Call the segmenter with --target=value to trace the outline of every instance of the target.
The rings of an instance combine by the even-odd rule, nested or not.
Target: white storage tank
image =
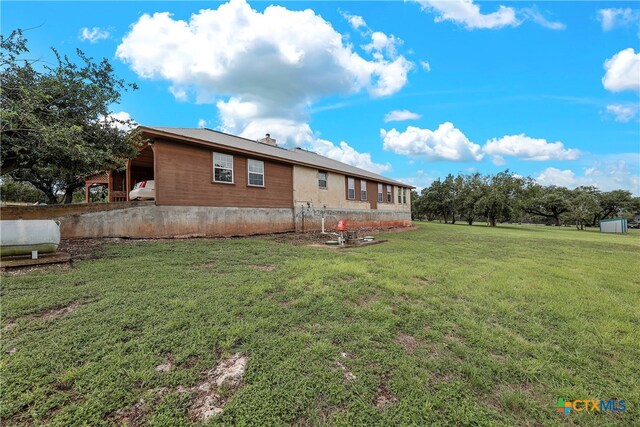
[[[60,227],[54,220],[2,220],[0,223],[0,256],[4,257],[8,256],[31,255],[32,251],[37,251],[40,253],[52,253],[56,251],[60,242]]]
[[[600,220],[600,232],[611,233],[627,233],[627,220],[624,218],[615,218],[611,219]]]

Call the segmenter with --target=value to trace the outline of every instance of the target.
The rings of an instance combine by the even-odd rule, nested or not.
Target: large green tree
[[[124,129],[133,124],[110,116],[110,106],[119,103],[123,91],[136,89],[135,84],[128,84],[115,76],[113,68],[106,59],[96,62],[78,49],[76,62],[52,49],[55,60],[53,66],[28,58],[27,40],[19,29],[6,36],[0,36],[0,75],[1,129],[2,147],[0,151],[0,175],[10,174],[14,180],[28,182],[44,193],[49,203],[58,203],[57,194],[64,194],[64,203],[71,203],[74,190],[83,186],[86,177],[100,170],[122,166],[126,160],[136,154],[136,146],[139,142]]]
[[[523,194],[522,204],[524,212],[535,215],[553,219],[556,226],[561,226],[561,215],[567,212],[571,209],[571,203],[572,195],[571,191],[564,187],[554,186],[548,186],[544,187],[535,183],[531,183],[526,189]]]
[[[486,178],[486,183],[487,189],[477,203],[477,210],[486,218],[489,226],[494,227],[500,222],[508,221],[516,215],[520,207],[522,193],[525,180],[506,170],[495,175]]]

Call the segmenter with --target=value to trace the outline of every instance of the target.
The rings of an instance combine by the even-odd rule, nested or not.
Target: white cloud
[[[608,59],[604,62],[604,67],[606,71],[605,75],[602,80],[604,88],[613,92],[618,92],[628,90],[632,90],[636,91],[640,90],[640,53],[636,54],[633,48],[627,48],[617,53],[612,57]]]
[[[204,128],[206,127],[207,123],[205,119],[199,119],[198,122],[197,127],[200,128]]]
[[[341,12],[341,14],[349,23],[353,29],[358,30],[362,28],[366,30],[368,27],[363,17],[357,15],[353,15],[347,12]]]
[[[383,142],[383,148],[394,153],[418,157],[422,156],[431,161],[445,160],[452,161],[480,161],[483,156],[480,146],[471,142],[465,135],[450,122],[445,122],[434,131],[410,126],[403,132],[399,132],[395,128],[388,131],[381,128],[380,133]]]
[[[82,41],[88,41],[91,43],[95,43],[102,40],[109,38],[110,34],[107,30],[100,29],[99,27],[87,28],[89,27],[83,27],[78,38]]]
[[[614,104],[606,106],[606,112],[612,115],[615,121],[626,123],[631,121],[635,119],[639,112],[639,107],[636,105],[627,105]]]
[[[100,120],[105,122],[107,124],[120,130],[129,131],[138,126],[138,123],[134,121],[129,113],[124,111],[109,114],[106,118],[101,115]]]
[[[520,10],[520,14],[525,18],[534,22],[546,28],[554,30],[564,30],[567,26],[563,23],[550,21],[544,16],[534,7],[530,8],[524,8]]]
[[[640,160],[637,153],[633,154],[629,154],[626,159],[610,159],[596,160],[592,166],[584,168],[583,173],[579,174],[570,169],[561,170],[553,167],[549,167],[540,172],[536,179],[541,185],[553,185],[564,186],[568,188],[574,188],[580,186],[594,186],[603,191],[610,191],[620,189],[631,191],[635,196],[640,195],[640,175],[636,166],[629,167],[629,163],[637,165]]]
[[[437,14],[433,22],[451,21],[460,24],[469,30],[476,29],[497,29],[509,26],[516,27],[526,20],[530,20],[544,27],[555,30],[560,30],[566,27],[563,23],[550,21],[541,14],[535,7],[529,8],[517,9],[500,5],[497,10],[491,13],[484,14],[480,11],[480,7],[471,0],[413,0],[420,4],[423,10]]]
[[[609,31],[615,28],[632,26],[631,25],[640,23],[640,10],[628,8],[609,8],[607,9],[602,9],[598,11],[598,18],[601,23],[603,31]]]
[[[419,193],[425,188],[430,186],[435,180],[439,173],[429,173],[422,170],[417,170],[413,176],[405,177],[395,177],[396,180],[410,185],[416,187],[415,191]]]
[[[202,99],[233,94],[242,100],[289,107],[307,104],[325,96],[337,93],[355,93],[366,89],[372,96],[385,96],[399,91],[406,83],[412,63],[402,56],[390,58],[380,54],[368,60],[356,52],[330,24],[312,10],[292,11],[280,6],[268,6],[262,14],[254,10],[243,0],[231,0],[215,9],[204,9],[192,15],[189,21],[176,20],[168,13],[145,14],[134,24],[117,49],[116,56],[128,64],[140,77],[165,79],[172,83],[174,92],[181,88],[193,87]]]
[[[390,171],[392,167],[389,163],[381,164],[373,162],[369,153],[363,153],[359,152],[342,140],[337,146],[329,141],[321,139],[314,139],[310,145],[312,150],[319,154],[375,173],[382,173]]]
[[[424,9],[438,14],[434,20],[434,22],[452,21],[461,24],[468,29],[495,29],[507,26],[517,26],[521,22],[517,19],[515,9],[510,7],[500,6],[497,11],[487,14],[481,14],[479,6],[475,4],[470,0],[417,0]]]
[[[251,139],[259,139],[269,132],[282,147],[301,146],[340,161],[376,172],[386,172],[392,167],[387,163],[375,163],[369,153],[360,152],[344,141],[336,144],[316,136],[309,125],[309,110],[315,101],[336,94],[351,94],[365,91],[374,97],[388,96],[402,90],[413,64],[396,51],[402,41],[392,35],[371,31],[361,17],[342,13],[353,27],[367,30],[360,35],[367,38],[366,50],[358,53],[330,24],[312,10],[293,11],[281,6],[267,6],[262,14],[254,10],[243,0],[231,0],[215,9],[204,9],[192,15],[188,21],[174,19],[169,13],[144,14],[133,24],[117,50],[117,57],[128,64],[140,77],[163,79],[170,83],[170,90],[178,100],[186,100],[194,93],[196,102],[215,102],[218,109],[221,130]]]
[[[420,63],[421,67],[424,71],[429,72],[431,71],[431,66],[429,62],[427,61],[421,61]]]
[[[483,148],[484,152],[491,156],[495,164],[501,165],[505,164],[504,156],[515,157],[524,160],[542,161],[555,160],[574,160],[579,157],[580,151],[576,149],[565,149],[562,142],[557,142],[551,143],[544,139],[534,138],[529,137],[523,134],[517,135],[507,135],[499,139],[495,138],[487,141]]]
[[[409,120],[416,120],[421,118],[421,115],[418,114],[405,109],[406,110],[394,110],[386,114],[384,118],[384,122],[404,121]]]

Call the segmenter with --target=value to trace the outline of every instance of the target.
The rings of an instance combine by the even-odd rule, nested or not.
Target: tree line
[[[640,197],[633,197],[629,191],[619,190],[604,192],[592,186],[582,186],[571,190],[561,186],[543,186],[530,177],[522,177],[507,170],[493,175],[483,175],[479,173],[453,175],[449,174],[444,180],[438,179],[418,193],[414,191],[412,195],[412,215],[415,220],[438,220],[448,223],[454,224],[459,220],[471,225],[476,221],[486,221],[489,226],[495,226],[499,223],[514,222],[548,223],[558,226],[565,224],[573,224],[579,229],[589,226],[596,226],[600,220],[621,215],[633,216],[633,212],[640,211]]]

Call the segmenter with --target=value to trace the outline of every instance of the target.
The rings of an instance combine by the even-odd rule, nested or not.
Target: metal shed
[[[600,232],[611,233],[627,233],[627,219],[623,218],[615,218],[613,219],[600,220]]]

